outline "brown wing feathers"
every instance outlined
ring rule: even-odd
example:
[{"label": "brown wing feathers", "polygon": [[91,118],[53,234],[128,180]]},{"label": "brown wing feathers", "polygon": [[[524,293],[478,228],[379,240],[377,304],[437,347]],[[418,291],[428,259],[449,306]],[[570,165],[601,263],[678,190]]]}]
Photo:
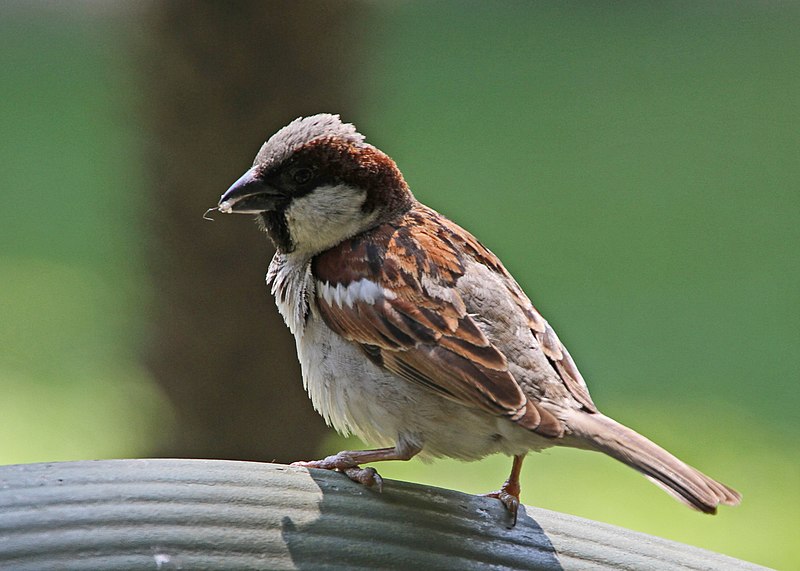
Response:
[{"label": "brown wing feathers", "polygon": [[[491,344],[469,315],[454,285],[465,269],[452,243],[456,239],[468,240],[470,254],[492,256],[487,265],[501,267],[493,256],[463,230],[457,234],[440,222],[445,220],[429,209],[414,208],[401,223],[384,225],[364,235],[355,237],[316,257],[311,269],[318,282],[317,307],[328,326],[344,337],[360,344],[371,360],[405,379],[424,385],[450,399],[506,416],[523,426],[547,436],[560,436],[563,431],[561,424],[554,416],[528,399],[509,371],[505,356]],[[323,295],[327,288],[345,287],[364,279],[384,289],[385,295],[360,297],[354,296],[344,301]],[[435,216],[437,224],[422,226],[420,217]]]},{"label": "brown wing feathers", "polygon": [[598,412],[592,400],[585,382],[570,354],[560,341],[553,329],[531,303],[520,287],[495,255],[484,247],[478,240],[455,224],[443,217],[439,216],[438,220],[462,240],[464,250],[470,253],[472,257],[505,277],[509,293],[528,318],[529,325],[542,349],[574,398],[583,405],[585,409],[591,412]]}]

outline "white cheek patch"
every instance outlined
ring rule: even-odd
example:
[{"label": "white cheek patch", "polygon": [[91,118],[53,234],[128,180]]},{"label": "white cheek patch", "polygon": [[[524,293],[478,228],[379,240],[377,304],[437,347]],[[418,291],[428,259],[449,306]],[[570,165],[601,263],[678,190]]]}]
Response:
[{"label": "white cheek patch", "polygon": [[366,199],[366,191],[343,184],[339,185],[322,186],[315,189],[307,195],[294,199],[286,211],[286,219],[290,235],[297,252],[311,255],[325,250],[354,235],[368,227],[377,215],[377,211],[365,216],[362,207]]},{"label": "white cheek patch", "polygon": [[384,288],[369,279],[363,278],[360,280],[352,282],[346,286],[340,283],[334,286],[327,282],[318,282],[316,290],[319,297],[323,298],[329,305],[337,304],[340,307],[346,306],[352,308],[355,303],[360,302],[364,302],[370,305],[374,305],[379,299],[395,299],[396,295],[391,291]]}]

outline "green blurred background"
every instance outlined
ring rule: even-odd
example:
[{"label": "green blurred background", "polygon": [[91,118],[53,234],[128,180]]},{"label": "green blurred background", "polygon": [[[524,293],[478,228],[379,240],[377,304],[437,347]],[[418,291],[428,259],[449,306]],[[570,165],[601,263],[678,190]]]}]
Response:
[{"label": "green blurred background", "polygon": [[[786,570],[800,566],[800,468],[798,408],[800,181],[800,4],[788,2],[587,2],[570,4],[529,2],[363,3],[351,12],[353,73],[341,77],[350,113],[344,116],[398,162],[417,197],[469,229],[499,255],[570,348],[603,412],[637,429],[744,495],[743,505],[710,518],[686,510],[631,470],[600,455],[560,449],[529,458],[523,472],[523,502],[632,528]],[[149,20],[145,10],[94,2],[64,4],[11,2],[0,5],[0,184],[6,197],[0,220],[0,464],[153,455],[170,448],[176,424],[175,407],[144,362],[159,306],[148,259],[161,246],[147,214],[159,208],[158,197],[170,192],[146,166],[148,153],[171,153],[148,144],[148,92],[140,87]],[[493,490],[506,478],[510,460],[495,456],[478,463],[389,463],[379,467],[384,477],[413,480],[475,493]],[[248,164],[261,141],[244,140],[247,153],[209,178],[232,182]],[[300,113],[342,110],[328,107],[288,113],[279,123],[258,125],[262,139]],[[267,255],[249,276],[217,270],[226,280],[260,280],[268,263]],[[200,234],[250,223],[239,219],[196,225]],[[198,201],[211,207],[226,187],[220,183]],[[319,455],[346,444],[329,434]],[[221,41],[211,57],[226,59],[230,45]],[[242,109],[243,121],[258,110]]]}]

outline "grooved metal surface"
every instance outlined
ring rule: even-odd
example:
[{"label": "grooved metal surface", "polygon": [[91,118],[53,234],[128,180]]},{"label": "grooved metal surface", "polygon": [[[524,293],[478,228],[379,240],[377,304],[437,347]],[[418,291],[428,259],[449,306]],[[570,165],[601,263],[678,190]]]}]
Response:
[{"label": "grooved metal surface", "polygon": [[0,466],[0,569],[105,571],[144,569],[160,570],[313,569],[456,569],[520,569],[755,570],[764,568],[704,550],[559,513],[525,507],[515,528],[508,529],[508,515],[496,500],[402,482],[386,481],[382,494],[364,488],[335,473],[270,464],[224,461],[147,459]]}]

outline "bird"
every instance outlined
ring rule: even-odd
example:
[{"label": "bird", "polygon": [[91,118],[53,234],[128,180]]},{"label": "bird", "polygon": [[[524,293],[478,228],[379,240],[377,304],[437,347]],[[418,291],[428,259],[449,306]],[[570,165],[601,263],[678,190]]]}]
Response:
[{"label": "bird", "polygon": [[600,413],[570,353],[496,255],[463,228],[416,199],[395,162],[338,115],[323,113],[294,120],[266,140],[251,167],[222,195],[216,208],[222,214],[252,214],[276,247],[266,277],[284,321],[294,336],[304,385],[317,412],[343,436],[353,434],[376,449],[346,450],[319,460],[299,461],[292,465],[338,471],[366,486],[382,490],[383,480],[370,462],[448,457],[472,462],[499,452],[513,458],[510,475],[499,490],[484,495],[501,500],[515,524],[520,503],[520,472],[527,453],[562,446],[602,452],[632,467],[692,509],[713,515],[719,505],[739,505],[740,493],[694,469],[637,432]]}]

